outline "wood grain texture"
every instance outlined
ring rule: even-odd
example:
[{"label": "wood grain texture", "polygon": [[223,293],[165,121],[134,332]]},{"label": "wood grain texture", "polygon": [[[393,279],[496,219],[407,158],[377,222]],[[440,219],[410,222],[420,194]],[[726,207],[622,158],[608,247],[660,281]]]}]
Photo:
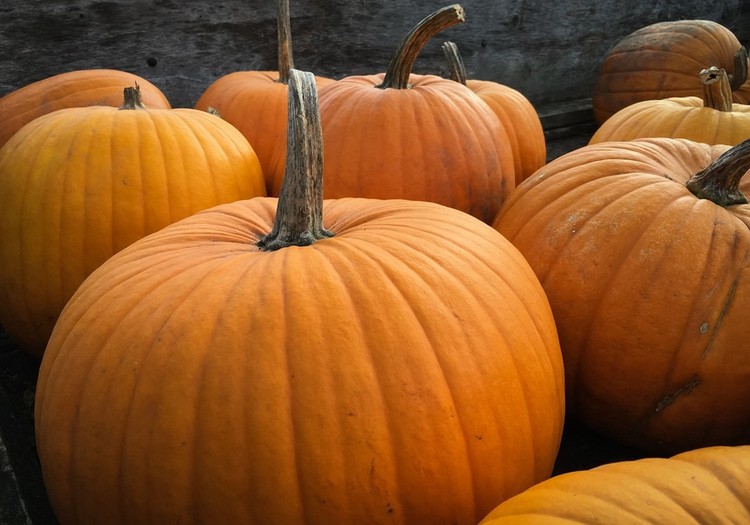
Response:
[{"label": "wood grain texture", "polygon": [[[123,69],[145,77],[160,86],[175,107],[191,106],[214,79],[237,70],[272,69],[276,67],[276,37],[275,2],[252,0],[224,0],[220,2],[160,0],[150,2],[129,0],[98,1],[94,0],[5,0],[0,7],[0,95],[53,74],[74,69],[99,67]],[[685,18],[706,18],[725,24],[747,43],[750,11],[747,0],[698,0],[641,2],[623,9],[613,0],[576,0],[554,3],[537,0],[467,0],[461,3],[468,19],[423,49],[414,72],[448,75],[440,45],[448,38],[460,45],[469,77],[503,83],[522,91],[535,105],[589,98],[598,62],[610,46],[637,28],[657,21]],[[383,72],[404,35],[422,18],[447,3],[421,0],[367,2],[363,0],[298,0],[290,5],[296,68],[335,78],[351,74]]]}]

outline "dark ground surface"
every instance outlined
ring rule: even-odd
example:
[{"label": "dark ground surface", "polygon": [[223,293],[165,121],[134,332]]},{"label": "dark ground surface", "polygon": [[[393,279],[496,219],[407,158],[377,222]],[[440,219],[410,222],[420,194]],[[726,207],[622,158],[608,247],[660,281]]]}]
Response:
[{"label": "dark ground surface", "polygon": [[[35,385],[38,369],[38,363],[15,345],[0,327],[0,525],[57,525],[46,495],[34,441],[33,409]],[[614,461],[635,459],[646,455],[640,451],[620,445],[590,431],[574,421],[568,420],[566,424],[554,474],[590,468]],[[584,109],[582,119],[571,118],[568,110],[565,119],[573,124],[569,126],[547,130],[548,160],[585,145],[594,128]],[[552,113],[539,112],[547,125],[559,116]]]}]

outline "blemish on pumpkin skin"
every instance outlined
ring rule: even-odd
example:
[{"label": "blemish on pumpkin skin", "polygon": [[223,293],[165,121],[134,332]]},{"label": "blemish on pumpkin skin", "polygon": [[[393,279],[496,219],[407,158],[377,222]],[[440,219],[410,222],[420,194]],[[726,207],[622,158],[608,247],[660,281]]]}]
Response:
[{"label": "blemish on pumpkin skin", "polygon": [[689,394],[702,383],[697,375],[691,378],[688,382],[671,393],[666,395],[656,404],[655,411],[657,414],[661,412],[666,408],[676,402],[680,396],[684,396]]},{"label": "blemish on pumpkin skin", "polygon": [[[715,323],[708,342],[700,358],[706,358],[712,348],[712,347],[721,327],[723,320],[727,313],[733,301],[736,290],[738,286],[739,276],[732,283],[726,297]],[[708,331],[708,323],[704,323],[700,328],[702,335]],[[704,326],[706,326],[706,332],[702,331]]]}]

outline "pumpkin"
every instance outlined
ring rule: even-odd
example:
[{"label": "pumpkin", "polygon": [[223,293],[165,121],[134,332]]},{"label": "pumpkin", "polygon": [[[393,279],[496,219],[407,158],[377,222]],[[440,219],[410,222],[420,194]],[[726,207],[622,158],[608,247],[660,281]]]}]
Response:
[{"label": "pumpkin", "polygon": [[191,109],[148,109],[143,106],[137,88],[126,88],[123,107],[96,106],[62,109],[42,116],[22,127],[0,150],[0,322],[11,337],[31,354],[41,356],[58,314],[83,279],[107,258],[135,240],[174,221],[215,204],[266,194],[259,160],[245,138],[237,130],[214,115]]},{"label": "pumpkin", "polygon": [[109,69],[89,69],[72,71],[54,75],[24,86],[5,95],[0,100],[0,121],[4,124],[0,128],[0,146],[4,145],[12,135],[31,120],[55,110],[73,107],[98,105],[119,106],[122,102],[123,88],[136,84],[140,87],[143,104],[150,108],[170,108],[170,104],[164,94],[157,87],[147,80],[129,72]]},{"label": "pumpkin", "polygon": [[436,33],[465,20],[464,8],[456,4],[436,11],[416,25],[404,40],[385,73],[345,77],[320,89],[320,109],[327,152],[324,162],[326,177],[325,195],[329,198],[362,197],[386,199],[395,198],[435,202],[463,211],[490,223],[501,203],[515,186],[513,153],[506,131],[490,107],[466,85],[434,75],[411,74],[412,66],[422,47]]},{"label": "pumpkin", "polygon": [[701,71],[699,76],[703,89],[703,97],[675,97],[637,102],[620,110],[600,126],[589,140],[591,144],[606,141],[631,140],[636,138],[655,137],[684,138],[704,143],[736,145],[750,136],[750,105],[732,103],[732,94],[727,74],[723,69],[713,66]]},{"label": "pumpkin", "polygon": [[[238,71],[222,76],[212,83],[202,94],[195,105],[195,109],[216,111],[221,117],[241,131],[253,147],[259,158],[266,181],[267,195],[278,196],[283,178],[286,149],[287,96],[288,72],[290,68],[294,67],[289,6],[289,0],[278,0],[277,18],[278,30],[278,71]],[[316,82],[320,86],[334,81],[326,77],[316,76]]]},{"label": "pumpkin", "polygon": [[513,152],[515,179],[515,185],[519,184],[544,164],[546,160],[546,142],[541,120],[532,103],[519,91],[513,88],[493,81],[473,79],[468,79],[464,63],[457,45],[452,42],[445,42],[442,47],[449,64],[450,78],[467,86],[492,108],[502,124]]},{"label": "pumpkin", "polygon": [[[603,58],[596,76],[592,100],[595,119],[601,124],[622,108],[639,101],[676,97],[701,96],[701,85],[695,81],[695,75],[703,69],[713,66],[723,69],[730,75],[733,90],[750,89],[750,83],[747,79],[747,52],[732,31],[717,22],[706,20],[675,20],[655,23],[641,28],[626,36],[610,49]],[[736,102],[748,104],[747,99],[738,94]]]},{"label": "pumpkin", "polygon": [[606,464],[590,470],[566,473],[547,480],[500,504],[481,521],[481,525],[541,525],[568,524],[591,525],[605,523],[612,525],[640,525],[646,523],[665,525],[683,525],[687,523],[714,525],[750,523],[750,446],[724,447],[719,446],[697,449],[666,458],[649,458]]},{"label": "pumpkin", "polygon": [[498,502],[549,476],[557,453],[564,416],[562,361],[550,307],[532,270],[512,245],[489,226],[464,213],[434,203],[353,198],[322,200],[320,125],[312,73],[290,71],[290,136],[287,170],[280,197],[243,200],[207,209],[143,238],[113,256],[87,278],[61,314],[41,364],[35,406],[37,443],[46,489],[61,524],[201,523],[330,524],[476,523]]},{"label": "pumpkin", "polygon": [[750,354],[747,343],[750,339],[750,210],[739,183],[750,164],[750,141],[734,146],[704,144],[685,139],[655,138],[620,142],[607,142],[581,147],[549,163],[516,189],[494,222],[494,226],[518,248],[536,272],[550,300],[558,327],[565,365],[568,408],[570,415],[614,440],[651,452],[672,453],[703,446],[745,444],[750,438]]}]

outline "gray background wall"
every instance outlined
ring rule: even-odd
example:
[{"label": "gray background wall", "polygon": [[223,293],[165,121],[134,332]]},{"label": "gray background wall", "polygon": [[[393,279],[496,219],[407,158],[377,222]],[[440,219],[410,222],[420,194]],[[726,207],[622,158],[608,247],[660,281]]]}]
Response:
[{"label": "gray background wall", "polygon": [[[272,0],[158,0],[151,2],[132,0],[2,0],[0,12],[0,95],[42,78],[67,70],[98,67],[124,69],[148,78],[163,90],[174,106],[192,106],[206,87],[219,76],[238,70],[276,69],[276,2]],[[465,23],[447,30],[425,48],[416,65],[415,72],[445,74],[440,42],[449,39],[459,45],[470,77],[496,81],[520,89],[536,106],[590,97],[599,60],[614,43],[635,29],[659,20],[703,18],[719,21],[734,31],[745,44],[750,38],[750,0],[656,0],[634,1],[598,0],[467,0],[460,2],[468,15]],[[383,71],[406,32],[424,16],[450,3],[430,0],[291,0],[295,67],[332,77]]]}]

